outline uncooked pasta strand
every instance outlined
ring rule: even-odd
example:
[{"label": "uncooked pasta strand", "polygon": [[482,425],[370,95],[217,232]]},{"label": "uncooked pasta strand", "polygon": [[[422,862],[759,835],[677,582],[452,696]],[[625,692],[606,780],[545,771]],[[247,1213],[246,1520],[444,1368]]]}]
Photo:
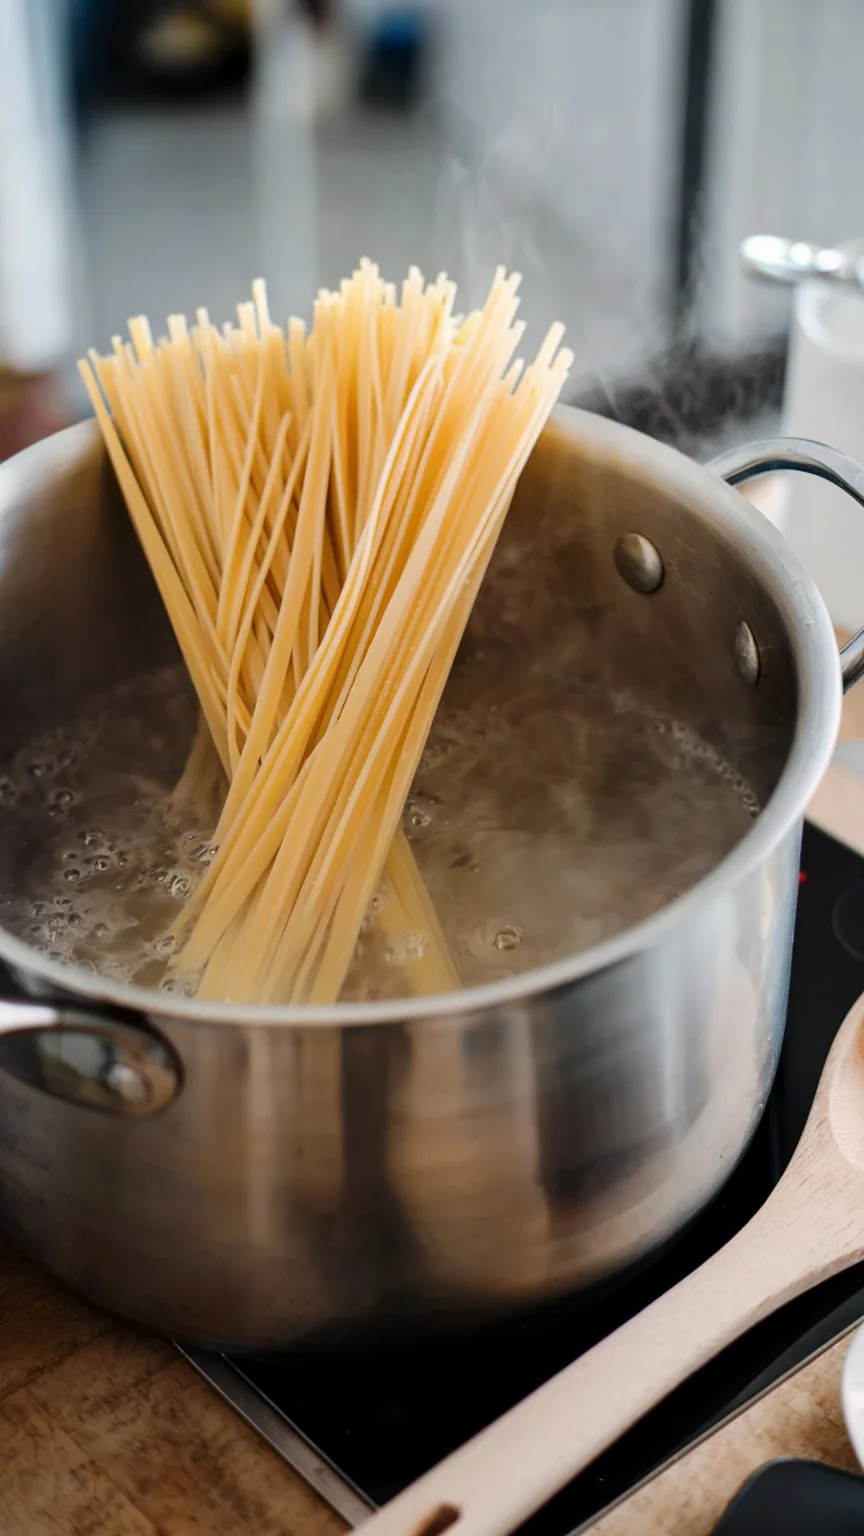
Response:
[{"label": "uncooked pasta strand", "polygon": [[[293,887],[293,899],[300,913],[294,939],[289,943],[286,933],[280,943],[280,957],[267,963],[268,943],[267,932],[273,933],[275,925],[271,917],[270,923],[258,922],[248,952],[237,951],[238,976],[249,965],[254,976],[257,968],[269,963],[271,976],[275,968],[278,990],[287,983],[286,977],[299,959],[305,940],[317,922],[329,892],[337,887],[330,879],[327,863],[337,857],[338,850],[351,840],[354,818],[350,799],[336,830],[329,822],[326,832],[315,837],[320,853],[326,849],[324,866],[311,865],[305,884]],[[374,779],[375,762],[386,749],[386,732],[400,730],[401,713],[397,698],[387,714],[392,724],[370,744],[361,746],[356,754],[361,763],[359,777],[351,793],[353,800],[364,793],[364,786]],[[292,881],[296,882],[300,866],[296,859],[284,869],[278,869],[287,851],[283,846],[269,881],[273,886],[271,900],[276,904],[279,885],[284,882],[290,892]],[[457,601],[467,562],[471,556],[470,549],[451,576],[441,611],[448,602]],[[402,692],[410,681],[410,671],[422,666],[423,655],[429,648],[429,629],[425,640],[416,652],[400,686]],[[341,795],[351,778],[346,766],[337,765],[335,772],[339,779]],[[491,505],[501,508],[509,499],[509,489],[505,484]],[[431,714],[421,727],[423,741],[431,721]],[[410,775],[401,790],[403,799],[410,783]],[[301,819],[313,814],[310,806]],[[482,539],[485,532],[478,531],[475,539]],[[400,755],[406,760],[404,745]],[[495,511],[491,515],[494,530]]]},{"label": "uncooked pasta strand", "polygon": [[203,645],[200,629],[180,579],[168,556],[149,509],[101,397],[94,377],[87,363],[82,362],[79,367],[104,438],[110,459],[170,619],[221,760],[227,767],[227,750],[223,713],[219,706],[209,660]]},{"label": "uncooked pasta strand", "polygon": [[[184,940],[177,964],[202,969],[199,996],[247,1001],[333,1002],[343,987],[370,900],[385,870],[387,897],[374,922],[412,992],[458,987],[458,971],[400,823],[402,809],[465,625],[524,463],[566,376],[571,361],[554,326],[530,367],[511,363],[523,331],[516,319],[518,275],[497,270],[482,310],[454,319],[455,286],[443,273],[431,285],[412,267],[398,294],[366,259],[336,292],[320,290],[310,331],[292,318],[285,332],[272,322],[262,281],[222,331],[199,309],[192,330],[176,315],[157,344],[144,319],[130,321],[131,346],[116,340],[112,358],[93,357],[81,370],[132,518],[173,625],[228,785],[212,860],[175,930]],[[199,734],[174,800],[180,806],[206,790],[212,767]]]}]

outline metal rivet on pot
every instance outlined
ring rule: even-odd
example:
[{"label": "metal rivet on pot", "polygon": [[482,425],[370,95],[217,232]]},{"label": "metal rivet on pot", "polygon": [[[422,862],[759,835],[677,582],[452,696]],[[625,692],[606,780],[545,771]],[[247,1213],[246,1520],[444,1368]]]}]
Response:
[{"label": "metal rivet on pot", "polygon": [[614,550],[615,563],[620,575],[634,591],[648,595],[658,590],[664,580],[664,565],[657,547],[645,536],[637,533],[628,533],[617,540]]},{"label": "metal rivet on pot", "polygon": [[759,679],[761,671],[761,661],[758,646],[751,628],[745,621],[740,621],[736,629],[734,645],[735,659],[742,678],[751,686],[755,686]]}]

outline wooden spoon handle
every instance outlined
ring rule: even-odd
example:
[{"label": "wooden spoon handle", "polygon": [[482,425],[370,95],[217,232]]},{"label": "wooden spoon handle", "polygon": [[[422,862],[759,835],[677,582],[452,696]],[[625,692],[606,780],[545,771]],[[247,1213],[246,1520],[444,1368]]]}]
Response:
[{"label": "wooden spoon handle", "polygon": [[810,1180],[790,1178],[792,1170],[752,1221],[701,1267],[425,1475],[363,1525],[364,1536],[438,1536],[452,1528],[453,1536],[507,1536],[662,1398],[721,1349],[778,1306],[859,1257],[860,1235],[850,1241],[848,1220]]}]

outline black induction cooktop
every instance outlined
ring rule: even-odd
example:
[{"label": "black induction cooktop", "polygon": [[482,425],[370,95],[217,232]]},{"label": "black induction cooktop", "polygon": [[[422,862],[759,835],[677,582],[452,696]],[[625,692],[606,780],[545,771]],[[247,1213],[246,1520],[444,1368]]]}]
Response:
[{"label": "black induction cooktop", "polygon": [[[448,1346],[436,1343],[382,1354],[287,1354],[238,1359],[187,1351],[195,1366],[354,1524],[702,1262],[750,1219],[780,1177],[800,1136],[830,1044],[850,1007],[864,990],[864,859],[808,824],[804,835],[788,1020],[777,1076],[765,1114],[748,1151],[720,1195],[677,1239],[638,1268],[591,1292],[564,1298]],[[755,1328],[677,1390],[527,1524],[532,1536],[568,1536],[696,1439],[864,1317],[864,1264],[812,1290]]]}]

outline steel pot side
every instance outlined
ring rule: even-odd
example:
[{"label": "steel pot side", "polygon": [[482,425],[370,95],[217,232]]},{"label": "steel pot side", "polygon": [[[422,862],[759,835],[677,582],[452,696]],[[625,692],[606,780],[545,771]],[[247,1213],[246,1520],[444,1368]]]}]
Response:
[{"label": "steel pot side", "polygon": [[[660,694],[724,749],[759,788],[767,806],[743,842],[699,885],[650,919],[598,948],[510,981],[428,1002],[316,1009],[208,1007],[68,973],[0,930],[0,957],[27,998],[0,1014],[0,1221],[44,1266],[97,1303],[164,1332],[210,1347],[268,1348],[302,1340],[356,1341],[438,1320],[448,1328],[593,1282],[637,1258],[692,1216],[731,1172],[757,1123],[774,1075],[785,1017],[801,819],[830,757],[839,718],[841,684],[831,623],[811,582],[769,523],[706,469],[616,423],[562,408],[544,436],[522,480],[507,529],[560,564],[572,544],[586,622],[601,626],[590,664],[600,682],[628,676],[635,688]],[[93,693],[172,654],[173,642],[90,423],[54,438],[0,468],[0,719],[2,756],[80,703],[81,679]],[[733,479],[792,453],[822,464],[820,445],[774,445],[719,467]],[[663,580],[627,574],[627,559],[641,560],[637,536],[661,553]],[[835,456],[827,467],[860,499],[861,471]]]}]

